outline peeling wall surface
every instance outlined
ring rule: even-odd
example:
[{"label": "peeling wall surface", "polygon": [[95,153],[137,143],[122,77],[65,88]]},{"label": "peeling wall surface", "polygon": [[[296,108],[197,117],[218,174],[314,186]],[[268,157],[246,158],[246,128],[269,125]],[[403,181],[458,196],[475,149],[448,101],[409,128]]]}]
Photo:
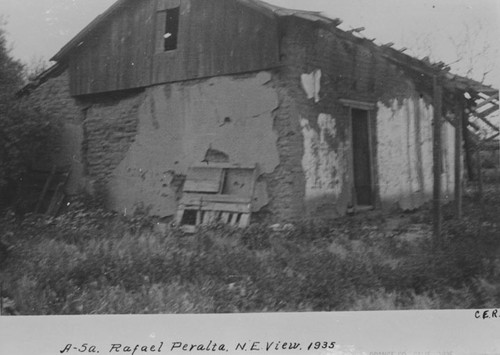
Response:
[{"label": "peeling wall surface", "polygon": [[[433,107],[425,102],[423,98],[412,97],[401,101],[393,100],[392,105],[387,106],[379,101],[378,105],[377,124],[378,148],[379,183],[382,205],[387,208],[399,208],[403,210],[413,210],[432,198],[433,190],[433,142],[432,133]],[[453,197],[454,180],[454,129],[452,125],[445,121],[442,127],[443,161],[442,186],[443,196],[445,200]]]},{"label": "peeling wall surface", "polygon": [[320,101],[320,96],[319,96],[321,88],[321,70],[316,68],[312,73],[308,74],[301,74],[301,83],[303,88],[307,95],[307,98],[310,99],[314,98],[314,100],[316,103]]},{"label": "peeling wall surface", "polygon": [[454,126],[447,121],[444,121],[442,128],[442,149],[443,151],[442,156],[443,164],[442,168],[443,168],[441,177],[442,177],[441,185],[442,189],[442,198],[446,201],[454,200],[455,176],[454,172],[455,166],[455,130]]},{"label": "peeling wall surface", "polygon": [[[137,113],[138,119],[138,133],[122,161],[114,170],[107,184],[110,207],[121,212],[129,214],[142,207],[154,215],[163,216],[173,215],[177,209],[178,184],[179,176],[185,175],[188,167],[204,161],[208,151],[217,151],[227,155],[229,163],[248,165],[258,163],[261,173],[271,173],[279,163],[272,113],[279,106],[276,91],[268,84],[271,79],[270,73],[262,72],[252,76],[230,77],[218,77],[203,81],[195,81],[156,86],[147,89]],[[259,206],[267,204],[266,185],[261,183],[257,185],[256,195],[260,200],[255,203]]]},{"label": "peeling wall surface", "polygon": [[[110,208],[129,215],[139,210],[161,217],[172,216],[176,211],[187,170],[192,165],[220,162],[244,165],[258,164],[259,172],[255,194],[254,211],[260,211],[257,220],[293,220],[304,217],[320,217],[333,218],[344,214],[359,201],[361,205],[406,210],[417,208],[432,197],[432,129],[433,109],[427,98],[432,96],[432,84],[389,60],[378,51],[336,30],[326,30],[317,23],[291,16],[280,18],[283,36],[280,42],[281,66],[272,70],[223,76],[164,84],[133,90],[72,98],[68,91],[68,74],[64,73],[42,85],[30,94],[30,100],[39,101],[44,110],[66,121],[67,153],[62,160],[70,159],[85,167],[81,180],[97,194],[104,194]],[[445,121],[442,128],[443,156],[443,199],[452,198],[454,185],[454,127]]]},{"label": "peeling wall surface", "polygon": [[309,120],[302,118],[301,121],[302,132],[304,140],[304,154],[302,160],[302,165],[305,176],[305,202],[308,210],[311,210],[311,206],[307,206],[311,201],[313,205],[330,205],[335,203],[339,198],[344,187],[344,182],[348,164],[348,153],[345,148],[346,146],[345,142],[339,143],[337,149],[332,149],[327,140],[335,140],[339,141],[337,134],[335,118],[328,114],[319,114],[317,121],[318,131],[310,125]]},{"label": "peeling wall surface", "polygon": [[[389,209],[396,208],[406,210],[414,209],[432,197],[433,178],[432,173],[432,107],[424,100],[432,94],[432,85],[388,60],[377,51],[333,32],[324,30],[312,23],[291,17],[283,21],[284,35],[281,47],[284,54],[284,68],[279,76],[280,108],[275,112],[280,136],[279,144],[281,164],[271,180],[280,179],[296,196],[290,197],[283,193],[278,182],[272,184],[271,195],[273,199],[279,194],[284,197],[293,208],[288,212],[313,217],[317,216],[332,217],[345,214],[351,206],[356,206],[359,192],[356,188],[353,143],[353,108],[367,112],[369,122],[361,142],[362,148],[371,154],[367,158],[364,151],[358,153],[358,164],[362,165],[362,172],[357,177],[360,184],[371,183],[372,186],[360,185],[363,196],[367,196],[374,206]],[[451,198],[454,185],[454,128],[446,121],[443,125],[443,199]],[[295,154],[300,154],[301,173],[294,170]],[[272,207],[282,208],[281,203],[271,203]],[[300,149],[296,144],[300,136]],[[303,184],[302,191],[296,184]],[[288,169],[288,175],[280,170]],[[363,174],[370,174],[369,179]]]}]

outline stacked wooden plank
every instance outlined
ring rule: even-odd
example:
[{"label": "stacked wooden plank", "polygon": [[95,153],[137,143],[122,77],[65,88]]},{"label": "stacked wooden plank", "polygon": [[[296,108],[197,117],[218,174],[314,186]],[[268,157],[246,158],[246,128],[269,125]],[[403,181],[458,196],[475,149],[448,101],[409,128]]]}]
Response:
[{"label": "stacked wooden plank", "polygon": [[249,225],[252,209],[252,203],[257,175],[257,166],[243,166],[217,163],[190,167],[188,171],[177,213],[176,222],[187,232],[194,232],[197,226],[220,222],[241,228]]}]

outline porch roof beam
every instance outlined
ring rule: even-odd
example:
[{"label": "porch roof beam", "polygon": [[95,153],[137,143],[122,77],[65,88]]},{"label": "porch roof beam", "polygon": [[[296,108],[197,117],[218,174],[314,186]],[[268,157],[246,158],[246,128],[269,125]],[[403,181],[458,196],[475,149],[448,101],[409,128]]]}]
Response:
[{"label": "porch roof beam", "polygon": [[497,93],[493,95],[492,95],[480,103],[476,106],[476,110],[482,107],[483,107],[489,103],[493,103],[492,104],[497,106],[498,108],[498,103],[493,102],[494,100],[498,100],[499,94]]},{"label": "porch roof beam", "polygon": [[500,137],[500,132],[496,132],[498,133],[494,134],[491,136],[485,139],[486,142],[491,141],[498,137],[499,135]]}]

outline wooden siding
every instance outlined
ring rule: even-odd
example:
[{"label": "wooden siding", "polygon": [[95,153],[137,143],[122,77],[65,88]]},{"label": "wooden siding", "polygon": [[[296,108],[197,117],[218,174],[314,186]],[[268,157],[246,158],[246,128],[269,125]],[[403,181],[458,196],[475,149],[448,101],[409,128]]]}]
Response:
[{"label": "wooden siding", "polygon": [[[129,2],[110,16],[86,38],[82,45],[72,53],[70,59],[71,95],[79,95],[138,88],[156,84],[229,74],[243,73],[277,66],[279,62],[279,45],[277,21],[261,12],[253,10],[234,0],[143,0]],[[181,12],[178,36],[177,50],[163,51],[163,34],[165,27],[165,9],[180,5]]]},{"label": "wooden siding", "polygon": [[[177,51],[163,52],[157,45],[157,51],[154,56],[153,67],[153,83],[159,83],[250,71],[269,68],[277,65],[279,61],[277,25],[276,20],[270,18],[259,12],[250,9],[233,0],[193,0],[189,1],[181,1],[181,15]],[[157,16],[158,22],[157,35],[161,36],[164,19],[160,12]]]},{"label": "wooden siding", "polygon": [[154,34],[153,30],[155,6],[154,1],[129,1],[127,5],[120,9],[90,34],[77,51],[73,52],[70,61],[70,78],[71,94],[76,95],[128,89],[145,86],[150,83],[151,61],[151,55],[154,50]]}]

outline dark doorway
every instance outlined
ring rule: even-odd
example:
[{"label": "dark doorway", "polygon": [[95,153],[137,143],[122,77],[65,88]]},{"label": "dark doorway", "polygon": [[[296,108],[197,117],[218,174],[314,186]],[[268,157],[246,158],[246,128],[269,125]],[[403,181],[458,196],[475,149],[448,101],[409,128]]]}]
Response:
[{"label": "dark doorway", "polygon": [[372,195],[372,168],[371,159],[370,136],[369,111],[358,109],[351,109],[352,125],[353,164],[354,174],[354,187],[355,191],[356,205],[361,206],[373,206]]}]

